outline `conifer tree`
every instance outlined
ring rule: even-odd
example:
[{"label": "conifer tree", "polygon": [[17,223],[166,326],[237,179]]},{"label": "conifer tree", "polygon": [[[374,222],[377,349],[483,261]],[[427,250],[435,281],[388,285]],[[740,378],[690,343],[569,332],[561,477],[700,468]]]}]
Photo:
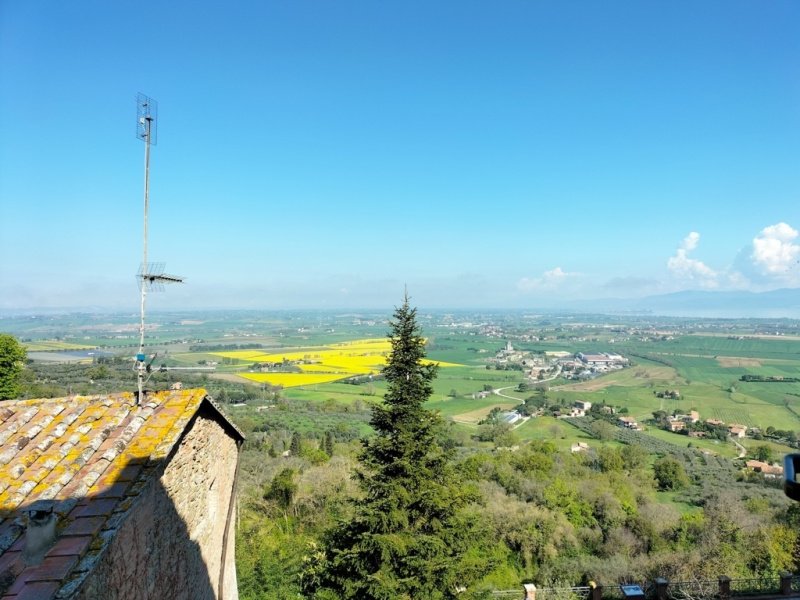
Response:
[{"label": "conifer tree", "polygon": [[290,447],[290,455],[295,456],[299,456],[301,451],[301,437],[299,432],[294,432],[292,436]]},{"label": "conifer tree", "polygon": [[329,457],[333,457],[335,442],[333,432],[329,430],[325,435],[323,445],[324,446],[323,450]]},{"label": "conifer tree", "polygon": [[364,441],[356,477],[363,495],[354,502],[354,516],[327,533],[323,559],[304,573],[304,589],[316,598],[381,599],[441,599],[455,597],[455,585],[466,583],[462,574],[457,572],[457,565],[465,549],[468,532],[458,513],[471,497],[456,483],[451,467],[450,454],[439,442],[442,422],[438,414],[422,407],[431,394],[437,366],[424,363],[425,343],[416,321],[416,309],[410,309],[407,296],[402,306],[395,311],[390,334],[392,350],[383,373],[389,386],[383,404],[373,406],[371,424],[377,434]]}]

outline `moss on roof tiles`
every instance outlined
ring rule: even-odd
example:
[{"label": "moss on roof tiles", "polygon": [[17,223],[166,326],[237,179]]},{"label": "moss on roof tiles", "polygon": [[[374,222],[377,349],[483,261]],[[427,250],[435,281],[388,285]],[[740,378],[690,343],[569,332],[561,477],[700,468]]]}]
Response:
[{"label": "moss on roof tiles", "polygon": [[209,402],[235,436],[242,437],[241,432],[230,423],[202,389],[150,393],[143,405],[138,406],[132,393],[0,402],[0,556],[12,545],[22,533],[26,507],[47,501],[59,518],[59,533],[71,527],[77,519],[102,519],[103,524],[95,529],[89,552],[63,581],[62,592],[75,586],[86,574],[84,570],[98,557],[148,481],[157,473],[162,462],[171,452],[204,401]]}]

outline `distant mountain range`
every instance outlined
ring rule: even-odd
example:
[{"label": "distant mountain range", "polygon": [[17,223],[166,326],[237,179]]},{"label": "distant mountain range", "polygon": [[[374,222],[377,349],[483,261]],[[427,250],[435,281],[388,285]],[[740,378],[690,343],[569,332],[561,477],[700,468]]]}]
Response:
[{"label": "distant mountain range", "polygon": [[638,299],[606,299],[591,301],[577,301],[570,304],[570,308],[603,312],[637,312],[668,316],[737,318],[800,318],[800,288],[789,288],[757,293],[745,291],[686,291],[650,296]]},{"label": "distant mountain range", "polygon": [[[785,288],[760,293],[744,291],[685,291],[639,298],[604,298],[568,300],[552,304],[542,304],[533,308],[544,313],[563,313],[618,314],[623,313],[681,317],[716,318],[762,318],[777,319],[781,318],[800,319],[800,288]],[[135,314],[139,311],[135,308],[86,307],[44,308],[0,308],[0,318],[27,315],[49,315],[75,313],[104,314]],[[218,307],[206,309],[173,309],[155,312],[178,312],[190,314],[198,312],[235,311],[243,309]],[[369,311],[380,311],[386,309],[365,307]],[[474,310],[463,307],[456,310]],[[350,309],[328,309],[319,310],[349,310]],[[309,312],[315,309],[302,309]]]}]

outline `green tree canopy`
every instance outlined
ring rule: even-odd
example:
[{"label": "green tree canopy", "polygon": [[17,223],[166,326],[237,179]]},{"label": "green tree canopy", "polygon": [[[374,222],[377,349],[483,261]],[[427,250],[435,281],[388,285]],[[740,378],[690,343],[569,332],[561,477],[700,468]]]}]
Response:
[{"label": "green tree canopy", "polygon": [[621,449],[620,453],[625,469],[632,471],[641,468],[647,464],[649,455],[646,449],[642,446],[638,444],[627,444]]},{"label": "green tree canopy", "polygon": [[660,490],[676,490],[681,489],[687,486],[689,481],[684,468],[682,464],[672,456],[666,456],[657,460],[653,465],[655,478]]},{"label": "green tree canopy", "polygon": [[615,448],[607,446],[602,446],[598,451],[598,461],[601,471],[605,472],[616,471],[621,471],[623,468],[623,459],[620,452]]},{"label": "green tree canopy", "polygon": [[373,406],[371,424],[377,435],[364,441],[357,478],[363,496],[354,502],[354,515],[331,530],[326,537],[324,557],[304,574],[304,591],[318,598],[340,597],[363,600],[378,599],[438,599],[455,597],[455,585],[469,583],[470,574],[458,568],[471,532],[459,515],[470,496],[457,483],[452,469],[450,453],[439,443],[442,427],[440,415],[422,407],[431,394],[437,366],[424,362],[425,343],[416,321],[416,310],[410,308],[407,297],[402,306],[395,311],[390,334],[392,350],[383,373],[388,383],[384,404]]},{"label": "green tree canopy", "polygon": [[23,369],[26,358],[26,353],[25,349],[14,336],[0,332],[0,400],[11,399],[17,398],[20,394],[21,390],[20,385],[20,376]]},{"label": "green tree canopy", "polygon": [[297,484],[294,480],[295,470],[290,468],[284,468],[276,475],[264,494],[265,499],[273,500],[277,502],[281,508],[286,509],[291,505],[298,488]]},{"label": "green tree canopy", "polygon": [[752,454],[755,459],[759,461],[770,463],[774,460],[774,455],[773,451],[771,447],[767,445],[758,445],[753,449]]},{"label": "green tree canopy", "polygon": [[606,421],[599,419],[591,424],[592,435],[599,440],[604,441],[608,441],[614,439],[616,432],[616,428]]}]

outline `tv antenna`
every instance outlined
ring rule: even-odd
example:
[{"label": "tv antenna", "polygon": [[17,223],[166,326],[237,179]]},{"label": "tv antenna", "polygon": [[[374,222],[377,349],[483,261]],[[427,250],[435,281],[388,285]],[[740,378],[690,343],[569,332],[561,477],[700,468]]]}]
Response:
[{"label": "tv antenna", "polygon": [[143,254],[143,259],[137,275],[140,291],[140,325],[139,329],[140,339],[139,347],[134,368],[137,373],[138,394],[137,403],[141,404],[144,397],[144,386],[149,380],[152,370],[152,364],[157,355],[153,355],[148,362],[144,349],[146,296],[148,291],[162,291],[165,283],[183,283],[183,278],[177,276],[164,274],[164,263],[148,263],[148,220],[149,198],[149,166],[151,145],[157,145],[157,102],[141,93],[137,94],[137,138],[145,141],[144,188]]}]

